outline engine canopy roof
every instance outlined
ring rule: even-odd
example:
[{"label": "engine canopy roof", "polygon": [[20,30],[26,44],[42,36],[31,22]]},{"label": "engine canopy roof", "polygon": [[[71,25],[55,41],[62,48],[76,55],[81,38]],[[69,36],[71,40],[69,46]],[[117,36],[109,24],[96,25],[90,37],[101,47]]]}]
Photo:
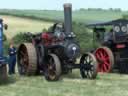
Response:
[{"label": "engine canopy roof", "polygon": [[113,26],[119,24],[123,24],[121,25],[126,24],[128,24],[128,20],[126,19],[121,18],[119,19],[118,19],[106,22],[99,23],[95,23],[87,25],[87,27],[93,28],[98,27],[111,26]]}]

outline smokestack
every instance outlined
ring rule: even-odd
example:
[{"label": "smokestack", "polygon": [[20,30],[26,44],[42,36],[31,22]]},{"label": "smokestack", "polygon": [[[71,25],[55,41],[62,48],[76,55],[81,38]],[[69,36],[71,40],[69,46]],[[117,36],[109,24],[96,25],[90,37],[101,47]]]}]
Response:
[{"label": "smokestack", "polygon": [[70,34],[72,31],[72,4],[68,3],[65,3],[64,6],[64,26],[66,34]]}]

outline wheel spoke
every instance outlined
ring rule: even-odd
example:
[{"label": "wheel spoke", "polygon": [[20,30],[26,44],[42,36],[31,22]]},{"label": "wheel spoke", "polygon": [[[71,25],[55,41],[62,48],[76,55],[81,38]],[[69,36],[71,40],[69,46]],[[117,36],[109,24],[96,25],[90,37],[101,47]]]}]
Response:
[{"label": "wheel spoke", "polygon": [[92,77],[91,71],[88,70],[87,73],[87,77],[90,78]]},{"label": "wheel spoke", "polygon": [[87,61],[87,57],[85,57],[84,61],[84,65],[85,64],[89,63]]},{"label": "wheel spoke", "polygon": [[92,58],[89,56],[89,64],[92,64],[93,62]]},{"label": "wheel spoke", "polygon": [[103,50],[104,57],[108,57],[108,54],[104,51]]},{"label": "wheel spoke", "polygon": [[91,68],[91,71],[95,70],[94,69],[93,65]]},{"label": "wheel spoke", "polygon": [[90,70],[89,73],[90,79],[92,76],[92,74]]},{"label": "wheel spoke", "polygon": [[109,60],[109,57],[105,57],[104,59],[105,61]]},{"label": "wheel spoke", "polygon": [[104,58],[104,56],[102,52],[103,51],[99,51],[100,57],[103,58]]},{"label": "wheel spoke", "polygon": [[103,70],[106,71],[108,70],[106,65],[104,63],[103,65]]},{"label": "wheel spoke", "polygon": [[91,62],[90,61],[90,59],[88,55],[87,57],[87,63]]},{"label": "wheel spoke", "polygon": [[103,63],[108,66],[111,65],[106,61]]},{"label": "wheel spoke", "polygon": [[99,54],[97,52],[96,56],[99,61],[101,58]]}]

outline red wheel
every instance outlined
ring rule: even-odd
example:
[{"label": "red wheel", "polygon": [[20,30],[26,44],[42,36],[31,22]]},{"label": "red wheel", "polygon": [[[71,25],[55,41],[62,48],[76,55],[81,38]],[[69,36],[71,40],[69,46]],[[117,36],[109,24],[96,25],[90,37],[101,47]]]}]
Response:
[{"label": "red wheel", "polygon": [[107,73],[111,71],[114,63],[114,57],[112,52],[109,48],[105,47],[101,47],[97,49],[94,54],[95,54],[96,58],[98,62],[98,72],[107,72]]}]

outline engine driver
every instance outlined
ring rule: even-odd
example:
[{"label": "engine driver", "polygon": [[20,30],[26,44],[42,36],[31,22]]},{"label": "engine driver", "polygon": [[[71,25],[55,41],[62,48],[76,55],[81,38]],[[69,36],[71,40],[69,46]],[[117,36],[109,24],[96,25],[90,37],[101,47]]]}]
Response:
[{"label": "engine driver", "polygon": [[112,40],[113,32],[112,28],[110,31],[111,32],[106,32],[104,35],[104,42],[107,42]]},{"label": "engine driver", "polygon": [[56,23],[56,26],[54,30],[54,36],[55,36],[57,40],[64,40],[65,36],[64,32],[62,31],[64,31],[63,28],[64,30],[63,25],[62,23],[58,23],[57,25]]},{"label": "engine driver", "polygon": [[104,44],[106,45],[107,43],[108,46],[111,45],[112,41],[113,31],[113,29],[111,29],[110,32],[106,32],[104,35]]}]

